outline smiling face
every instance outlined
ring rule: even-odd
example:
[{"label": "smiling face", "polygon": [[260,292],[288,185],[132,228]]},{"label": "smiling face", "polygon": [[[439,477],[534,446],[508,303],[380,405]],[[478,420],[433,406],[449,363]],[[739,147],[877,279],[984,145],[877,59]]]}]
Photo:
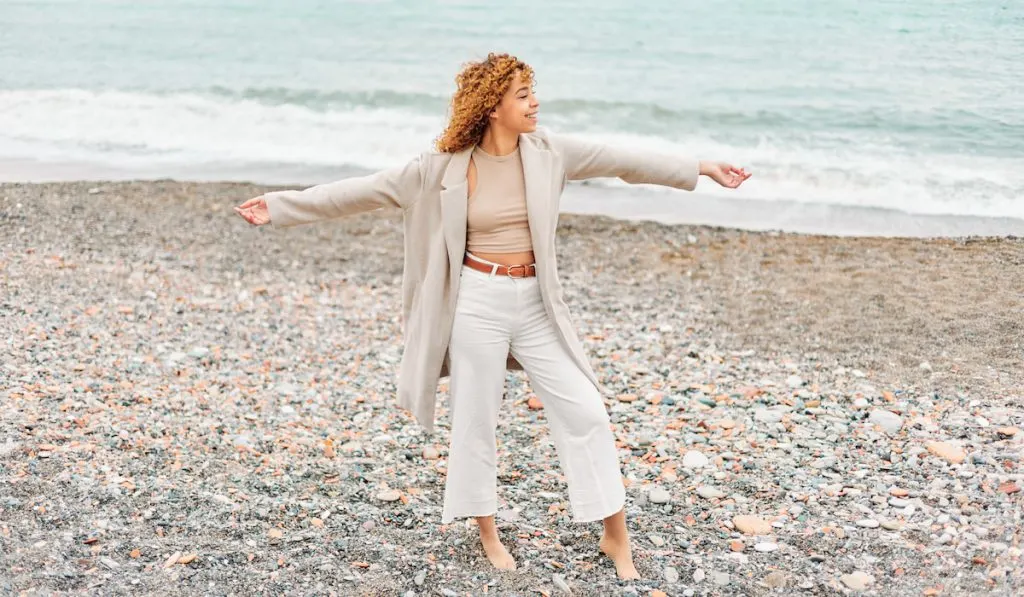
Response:
[{"label": "smiling face", "polygon": [[509,54],[489,53],[486,60],[467,63],[456,76],[457,89],[452,98],[448,125],[435,142],[436,149],[446,153],[454,153],[479,144],[488,129],[496,128],[505,133],[517,134],[536,131],[538,102],[532,92],[534,77],[533,69],[528,64]]},{"label": "smiling face", "polygon": [[515,133],[527,133],[536,131],[539,104],[533,91],[533,78],[524,78],[521,71],[517,71],[507,90],[490,116],[491,125],[501,127]]}]

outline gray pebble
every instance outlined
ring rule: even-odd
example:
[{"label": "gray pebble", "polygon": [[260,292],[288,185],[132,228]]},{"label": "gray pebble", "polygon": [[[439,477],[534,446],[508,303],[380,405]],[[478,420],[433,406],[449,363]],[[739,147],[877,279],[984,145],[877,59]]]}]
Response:
[{"label": "gray pebble", "polygon": [[555,585],[556,589],[568,595],[572,595],[572,591],[563,574],[555,573],[557,574],[553,574],[553,584]]},{"label": "gray pebble", "polygon": [[205,358],[207,356],[211,353],[210,348],[199,346],[194,348],[189,351],[188,356],[199,359]]},{"label": "gray pebble", "polygon": [[875,581],[873,576],[862,571],[856,571],[852,573],[843,575],[840,578],[841,582],[851,589],[857,591],[863,590],[869,585]]},{"label": "gray pebble", "polygon": [[780,571],[774,571],[765,576],[763,581],[766,585],[772,588],[780,588],[785,587],[788,583],[788,578],[786,574]]},{"label": "gray pebble", "polygon": [[726,495],[724,492],[716,488],[708,486],[701,486],[697,488],[696,493],[701,497],[708,500],[715,499],[720,499]]},{"label": "gray pebble", "polygon": [[760,422],[772,424],[780,422],[785,414],[778,410],[772,410],[761,408],[754,410],[754,420]]}]

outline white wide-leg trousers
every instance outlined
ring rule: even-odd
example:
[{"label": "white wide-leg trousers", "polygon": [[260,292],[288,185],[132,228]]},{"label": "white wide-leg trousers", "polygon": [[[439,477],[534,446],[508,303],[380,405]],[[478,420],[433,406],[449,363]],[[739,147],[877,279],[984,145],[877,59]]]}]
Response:
[{"label": "white wide-leg trousers", "polygon": [[575,522],[598,521],[624,508],[625,494],[614,438],[600,393],[575,363],[544,308],[537,278],[513,278],[485,273],[463,266],[451,341],[450,402],[451,433],[442,520],[446,524],[457,518],[494,515],[497,508],[496,426],[506,378],[506,359],[509,352],[521,363],[544,408],[568,488],[571,511]]}]

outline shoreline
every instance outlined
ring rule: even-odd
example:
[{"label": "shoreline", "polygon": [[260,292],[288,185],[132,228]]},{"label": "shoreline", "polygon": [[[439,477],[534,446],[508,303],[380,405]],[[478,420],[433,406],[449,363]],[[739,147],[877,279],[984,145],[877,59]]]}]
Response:
[{"label": "shoreline", "polygon": [[[606,216],[624,220],[647,220],[658,223],[712,226],[745,231],[773,231],[846,237],[919,238],[1004,237],[1024,236],[1024,219],[1002,216],[915,213],[892,208],[797,201],[735,198],[716,189],[713,194],[699,190],[688,192],[652,187],[619,185],[607,186],[573,182],[567,186],[562,198],[562,213]],[[40,184],[90,182],[98,184],[131,182],[137,183],[170,181],[199,184],[238,184],[279,188],[302,188],[344,177],[366,174],[368,170],[349,168],[330,169],[314,167],[304,169],[276,164],[257,164],[239,165],[211,163],[204,167],[165,165],[131,168],[87,162],[40,162],[22,159],[0,160],[0,184]]]},{"label": "shoreline", "polygon": [[[843,305],[841,323],[850,334],[858,333],[858,318],[869,311],[884,318],[892,300],[914,300],[921,311],[901,314],[921,318],[916,324],[892,321],[889,325],[941,337],[941,332],[955,329],[957,318],[977,318],[985,307],[1004,324],[988,330],[977,339],[997,342],[1005,375],[1017,357],[1024,363],[1024,349],[1011,349],[1020,321],[1024,321],[1024,300],[1011,289],[1024,288],[1024,240],[1014,236],[920,237],[850,236],[771,230],[752,230],[704,224],[664,223],[652,220],[618,218],[600,214],[561,213],[558,246],[561,272],[577,267],[572,256],[579,254],[594,256],[603,237],[627,242],[627,254],[637,253],[630,262],[642,262],[656,280],[682,284],[712,306],[732,305],[733,312],[712,321],[739,341],[738,351],[759,340],[743,326],[774,328],[777,342],[790,338],[777,321],[752,320],[747,311],[753,305],[782,317],[778,304],[794,302],[789,295],[805,296],[804,303],[820,305],[815,315],[801,318],[803,328],[819,330],[821,318],[834,317],[829,311]],[[34,195],[64,188],[89,201],[134,197],[169,218],[172,206],[160,204],[155,192],[162,189],[188,208],[215,192],[214,203],[199,206],[207,218],[227,214],[229,227],[245,223],[231,221],[232,206],[260,193],[290,187],[239,182],[194,182],[165,179],[155,180],[55,183],[0,183],[0,191],[7,189]],[[401,213],[383,210],[311,225],[317,229],[362,230],[368,222],[389,222],[388,236],[401,229]],[[951,363],[949,352],[915,344],[921,363],[930,359]],[[401,234],[378,252],[390,254],[400,266],[390,273],[401,276]],[[308,234],[300,230],[284,230],[282,236],[266,238],[273,245]],[[958,276],[964,285],[959,294],[945,301],[941,296],[951,291],[947,281]],[[600,279],[584,268],[572,274],[591,284]],[[685,280],[672,280],[684,265]],[[782,342],[799,354],[801,344]],[[0,205],[7,209],[11,201],[2,195]],[[30,200],[22,202],[22,210],[33,209]],[[139,206],[121,205],[122,210],[135,211]],[[967,295],[977,298],[975,303],[962,302]],[[904,358],[890,355],[887,365]],[[740,287],[752,295],[735,296]],[[884,359],[876,358],[873,362],[882,367]],[[236,198],[234,203],[226,204],[228,195]],[[885,320],[866,320],[874,326]]]},{"label": "shoreline", "polygon": [[650,193],[625,189],[600,189],[601,200],[591,202],[589,196],[595,192],[585,184],[567,188],[562,201],[562,209],[580,215],[599,215],[631,220],[646,220],[667,225],[709,226],[751,232],[777,231],[782,233],[867,238],[911,238],[1024,237],[1024,219],[1006,217],[911,213],[894,209],[782,200],[757,200],[705,194],[697,191],[680,195],[662,192]]}]

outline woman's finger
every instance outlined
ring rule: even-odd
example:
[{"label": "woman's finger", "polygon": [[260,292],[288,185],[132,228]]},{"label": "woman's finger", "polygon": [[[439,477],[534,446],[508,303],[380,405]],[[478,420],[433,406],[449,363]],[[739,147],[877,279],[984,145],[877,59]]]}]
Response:
[{"label": "woman's finger", "polygon": [[262,196],[258,196],[250,199],[246,201],[238,207],[245,209],[253,207],[259,204],[262,199]]}]

